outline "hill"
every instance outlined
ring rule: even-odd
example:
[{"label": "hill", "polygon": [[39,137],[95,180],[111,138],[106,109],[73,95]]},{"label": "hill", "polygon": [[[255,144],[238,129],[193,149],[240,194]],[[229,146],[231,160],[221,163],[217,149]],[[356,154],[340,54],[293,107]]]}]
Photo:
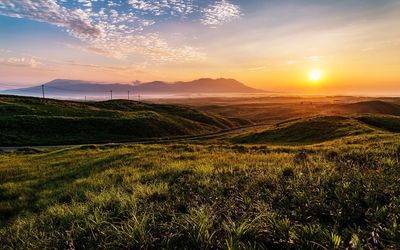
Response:
[{"label": "hill", "polygon": [[131,101],[117,100],[102,102],[80,102],[64,101],[26,97],[0,96],[0,145],[4,146],[11,145],[40,145],[85,143],[126,141],[144,138],[154,138],[175,136],[194,135],[217,131],[235,126],[235,122],[218,116],[212,115],[183,106],[139,103]]},{"label": "hill", "polygon": [[[59,79],[43,84],[46,92],[52,94],[53,93],[59,94],[63,93],[68,94],[101,94],[107,93],[111,90],[116,94],[121,93],[126,94],[127,90],[132,92],[130,93],[152,94],[184,94],[213,93],[258,93],[263,91],[251,88],[233,79],[216,79],[205,78],[187,82],[168,83],[160,81],[156,81],[147,83],[142,83],[134,86],[133,84],[124,84],[114,83],[110,84],[77,80]],[[40,94],[42,90],[42,86],[40,84],[39,86],[3,91],[3,93],[28,95],[29,93],[34,94]]]},{"label": "hill", "polygon": [[365,115],[357,117],[358,120],[364,123],[382,130],[385,130],[391,132],[399,133],[400,131],[400,117],[395,116],[383,115]]},{"label": "hill", "polygon": [[377,100],[373,100],[375,101],[356,102],[358,103],[344,104],[339,106],[339,108],[349,113],[367,114],[382,114],[400,116],[400,105],[392,102],[388,102]]},{"label": "hill", "polygon": [[373,132],[373,130],[364,124],[360,123],[358,120],[347,117],[337,116],[323,116],[321,117],[317,117],[302,119],[276,125],[274,128],[259,132],[247,134],[234,138],[234,141],[240,143],[248,143],[261,144],[265,143],[280,144],[309,144],[318,143],[347,136],[356,135]]}]

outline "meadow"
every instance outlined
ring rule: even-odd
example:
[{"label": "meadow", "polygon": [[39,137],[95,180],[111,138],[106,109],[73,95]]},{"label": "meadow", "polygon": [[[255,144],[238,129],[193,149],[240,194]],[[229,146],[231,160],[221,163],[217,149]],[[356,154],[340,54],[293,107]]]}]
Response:
[{"label": "meadow", "polygon": [[66,244],[81,249],[216,249],[398,249],[400,245],[400,229],[398,225],[400,210],[400,139],[398,135],[383,132],[375,134],[351,136],[318,144],[303,146],[290,146],[218,144],[202,143],[196,144],[142,145],[123,146],[110,144],[41,150],[29,148],[10,153],[0,153],[0,208],[1,220],[0,239],[5,249],[28,249],[65,248]]},{"label": "meadow", "polygon": [[[101,143],[51,148],[23,147],[11,152],[0,151],[0,240],[2,249],[289,249],[400,249],[400,137],[399,130],[400,118],[395,114],[400,106],[394,102],[368,101],[341,106],[321,104],[308,106],[313,110],[287,120],[280,118],[266,127],[259,127],[211,138],[186,138],[179,142],[168,141],[130,144]],[[1,119],[9,123],[1,123],[0,138],[7,138],[0,143],[41,142],[33,129],[24,130],[23,123],[10,123],[14,119],[25,119],[29,125],[37,125],[39,120],[63,119],[61,125],[53,126],[40,139],[64,142],[77,132],[67,120],[73,118],[81,121],[83,129],[91,127],[97,131],[94,135],[89,130],[77,137],[81,141],[119,140],[115,133],[103,135],[102,131],[107,128],[125,134],[130,132],[135,121],[126,125],[126,130],[118,130],[119,119],[130,119],[144,112],[175,120],[175,124],[185,130],[171,129],[178,135],[207,133],[250,123],[258,117],[265,122],[271,110],[257,111],[252,117],[223,115],[218,112],[207,112],[180,105],[167,105],[117,101],[85,103],[12,97],[7,99],[3,97],[0,101]],[[145,123],[137,135],[146,136],[145,131],[154,131],[165,137],[170,136],[169,130],[140,118]],[[87,123],[84,119],[108,119],[111,124]],[[294,104],[283,104],[279,107],[290,109]],[[303,104],[297,104],[296,110],[300,110]],[[370,114],[361,114],[366,111],[375,111]],[[57,130],[62,124],[64,130]]]},{"label": "meadow", "polygon": [[98,102],[79,102],[37,98],[0,95],[0,146],[56,145],[117,142],[137,140],[152,138],[184,136],[203,134],[230,128],[249,123],[241,119],[227,119],[217,115],[208,114],[183,105],[173,105],[153,104],[124,100],[118,100]]}]

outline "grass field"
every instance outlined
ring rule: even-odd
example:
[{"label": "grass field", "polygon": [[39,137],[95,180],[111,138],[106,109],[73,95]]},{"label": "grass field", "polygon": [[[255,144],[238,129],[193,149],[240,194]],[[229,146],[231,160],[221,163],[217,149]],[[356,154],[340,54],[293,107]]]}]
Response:
[{"label": "grass field", "polygon": [[[289,120],[281,120],[267,128],[257,128],[213,138],[175,143],[136,145],[101,144],[47,149],[23,148],[13,152],[0,152],[0,249],[111,249],[400,249],[400,150],[399,117],[379,114],[346,114],[325,116],[309,113],[302,118],[295,116]],[[118,135],[137,137],[132,128],[141,132],[140,136],[147,137],[152,130],[165,137],[171,134],[194,134],[234,127],[248,122],[243,116],[225,118],[201,112],[187,106],[150,104],[121,101],[90,103],[66,102],[15,97],[11,99],[0,98],[1,144],[20,142],[18,139],[35,143],[46,141],[100,141],[104,139],[119,140]],[[47,129],[43,137],[38,137],[32,125]],[[379,107],[385,107],[385,112],[395,106],[379,103]],[[89,128],[99,133],[94,137],[87,132]],[[367,108],[365,103],[350,106]],[[374,111],[378,107],[372,101]],[[126,125],[121,119],[129,120]],[[75,131],[87,131],[80,134]]]},{"label": "grass field", "polygon": [[[313,144],[348,136],[372,133],[377,133],[378,131],[352,117],[334,116],[318,116],[320,117],[315,117],[303,119],[298,119],[291,121],[276,124],[273,128],[258,132],[251,132],[247,134],[239,136],[233,139],[235,142],[257,144],[267,143],[293,145],[304,144]],[[396,120],[400,121],[397,117]]]},{"label": "grass field", "polygon": [[398,135],[387,133],[345,137],[318,145],[286,147],[282,146],[218,144],[202,145],[187,144],[119,146],[113,145],[87,146],[48,150],[21,150],[17,152],[0,154],[0,208],[1,220],[0,239],[5,249],[30,249],[63,248],[66,242],[80,249],[118,248],[231,249],[263,248],[272,249],[351,249],[374,248],[396,249],[400,248],[400,229],[398,225],[400,213],[400,141]]},{"label": "grass field", "polygon": [[101,102],[82,102],[64,101],[26,97],[0,96],[0,146],[13,146],[74,144],[116,142],[140,139],[204,134],[230,128],[248,123],[240,119],[231,120],[215,115],[207,114],[185,106],[140,103],[131,101],[118,100]]}]

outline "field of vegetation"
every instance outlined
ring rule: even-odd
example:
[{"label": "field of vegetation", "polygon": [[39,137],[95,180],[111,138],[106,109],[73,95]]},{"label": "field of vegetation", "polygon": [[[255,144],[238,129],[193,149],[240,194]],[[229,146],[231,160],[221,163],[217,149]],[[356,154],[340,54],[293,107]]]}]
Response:
[{"label": "field of vegetation", "polygon": [[260,144],[264,143],[283,145],[302,145],[319,143],[340,138],[357,135],[380,134],[390,132],[400,132],[400,117],[396,116],[380,115],[355,115],[351,116],[319,116],[301,119],[296,119],[278,123],[268,129],[260,131],[251,131],[235,137],[232,141],[237,143]]},{"label": "field of vegetation", "polygon": [[400,245],[400,139],[398,135],[384,132],[361,135],[349,136],[319,144],[304,146],[281,146],[222,144],[187,144],[118,146],[113,144],[74,147],[48,150],[26,149],[11,153],[0,153],[0,240],[4,249],[28,249],[65,248],[66,244],[81,249],[117,248],[224,249],[360,249],[365,248],[398,249]]},{"label": "field of vegetation", "polygon": [[154,138],[204,134],[238,126],[242,124],[249,124],[245,121],[240,119],[226,119],[217,115],[210,115],[185,106],[140,103],[132,101],[119,100],[100,102],[84,102],[62,101],[49,99],[43,100],[39,98],[8,96],[0,96],[0,146],[54,145],[67,144],[99,143],[129,141],[147,138]]},{"label": "field of vegetation", "polygon": [[[353,110],[354,114],[314,115],[307,113],[306,117],[280,121],[266,128],[256,128],[216,138],[157,144],[93,144],[51,148],[22,148],[12,152],[0,152],[0,249],[277,249],[400,249],[400,117],[392,115],[398,104],[375,102],[363,102],[344,106]],[[229,116],[225,118],[180,105],[149,104],[121,101],[85,103],[10,97],[0,99],[0,133],[1,145],[34,144],[64,142],[119,141],[119,135],[129,138],[207,133],[247,124],[249,119],[243,116]],[[375,114],[361,114],[369,110],[374,110]],[[88,133],[93,129],[99,134]]]}]

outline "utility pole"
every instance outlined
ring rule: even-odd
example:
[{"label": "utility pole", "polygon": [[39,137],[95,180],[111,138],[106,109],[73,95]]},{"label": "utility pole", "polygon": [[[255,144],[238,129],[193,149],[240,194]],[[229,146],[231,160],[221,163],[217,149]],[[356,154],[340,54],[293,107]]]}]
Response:
[{"label": "utility pole", "polygon": [[110,90],[111,100],[113,99],[113,92],[114,91]]},{"label": "utility pole", "polygon": [[128,100],[130,100],[130,91],[128,89]]},{"label": "utility pole", "polygon": [[42,94],[44,100],[45,98],[44,85],[40,86],[42,87]]},{"label": "utility pole", "polygon": [[138,94],[138,102],[140,102],[140,94]]},{"label": "utility pole", "polygon": [[85,95],[85,103],[87,101],[87,97]]}]

